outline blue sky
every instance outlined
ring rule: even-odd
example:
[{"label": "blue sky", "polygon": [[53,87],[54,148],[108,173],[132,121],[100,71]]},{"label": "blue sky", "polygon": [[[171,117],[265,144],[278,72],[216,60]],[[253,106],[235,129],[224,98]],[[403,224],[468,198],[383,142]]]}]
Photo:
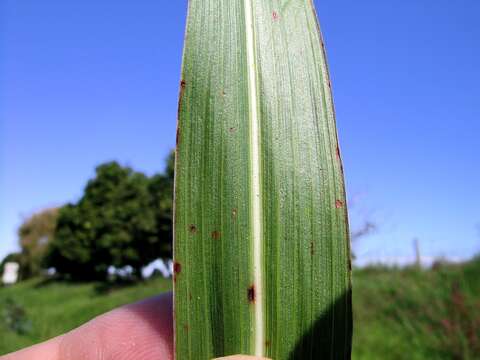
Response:
[{"label": "blue sky", "polygon": [[[352,221],[354,229],[366,219],[377,222],[378,232],[354,245],[360,262],[395,259],[401,261],[412,256],[412,239],[418,237],[424,257],[467,258],[480,251],[480,238],[476,226],[480,221],[480,154],[478,136],[480,132],[480,56],[478,15],[480,8],[479,0],[451,0],[359,1],[325,0],[316,2],[328,53],[349,195],[353,202]],[[178,88],[187,1],[125,1],[3,0],[0,4],[0,258],[16,248],[16,228],[24,217],[39,209],[77,200],[97,164],[114,159],[150,174],[162,170],[167,152],[174,147]]]}]

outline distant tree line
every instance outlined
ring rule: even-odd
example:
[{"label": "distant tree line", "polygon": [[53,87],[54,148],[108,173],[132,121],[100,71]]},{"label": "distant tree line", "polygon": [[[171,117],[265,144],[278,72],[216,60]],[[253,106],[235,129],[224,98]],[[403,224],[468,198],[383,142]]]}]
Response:
[{"label": "distant tree line", "polygon": [[[149,176],[113,161],[97,166],[94,177],[87,183],[82,196],[76,203],[67,204],[59,208],[46,209],[25,220],[18,230],[19,243],[21,251],[7,256],[0,265],[2,271],[4,262],[13,261],[20,264],[20,278],[24,279],[40,275],[48,269],[53,268],[58,276],[73,280],[107,280],[109,267],[122,268],[131,267],[133,277],[140,278],[141,269],[152,261],[161,258],[166,259],[172,257],[172,227],[174,168],[174,152],[167,159],[167,163],[164,172]],[[363,226],[352,232],[351,236],[353,242],[376,231],[376,224],[367,220]]]},{"label": "distant tree line", "polygon": [[59,208],[45,210],[32,216],[23,223],[18,232],[21,252],[8,255],[3,261],[17,261],[21,268],[21,279],[37,276],[47,269],[54,268],[57,275],[73,280],[107,280],[109,267],[123,268],[127,266],[131,268],[134,277],[140,278],[142,268],[157,258],[172,258],[172,217],[173,199],[174,157],[173,152],[168,159],[165,171],[150,177],[114,162],[105,163],[96,168],[95,177],[88,182],[80,199],[75,203],[67,204]]}]

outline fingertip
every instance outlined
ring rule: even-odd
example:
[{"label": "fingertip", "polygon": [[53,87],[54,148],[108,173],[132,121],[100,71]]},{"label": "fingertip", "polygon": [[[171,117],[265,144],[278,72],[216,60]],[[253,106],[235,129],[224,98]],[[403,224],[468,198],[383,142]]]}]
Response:
[{"label": "fingertip", "polygon": [[158,358],[168,360],[173,359],[173,332],[172,297],[169,293],[137,303],[116,309],[97,318],[65,335],[60,345],[61,359],[82,360],[110,359],[127,360],[146,360]]},{"label": "fingertip", "polygon": [[59,351],[59,344],[62,338],[61,336],[43,343],[35,345],[25,349],[9,354],[2,356],[0,356],[0,360],[30,360],[34,359],[51,360],[60,360]]}]

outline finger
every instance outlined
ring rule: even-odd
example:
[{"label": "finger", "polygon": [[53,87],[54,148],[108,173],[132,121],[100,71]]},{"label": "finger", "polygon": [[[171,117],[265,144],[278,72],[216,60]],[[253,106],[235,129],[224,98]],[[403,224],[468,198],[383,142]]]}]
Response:
[{"label": "finger", "polygon": [[20,352],[8,355],[0,360],[29,360],[33,359],[60,360],[173,360],[173,332],[172,297],[170,293],[149,300],[119,308],[96,318],[82,326],[62,336]]},{"label": "finger", "polygon": [[36,345],[20,351],[4,356],[0,356],[0,360],[30,360],[34,359],[51,360],[59,360],[58,347],[61,337],[58,337],[44,343]]}]

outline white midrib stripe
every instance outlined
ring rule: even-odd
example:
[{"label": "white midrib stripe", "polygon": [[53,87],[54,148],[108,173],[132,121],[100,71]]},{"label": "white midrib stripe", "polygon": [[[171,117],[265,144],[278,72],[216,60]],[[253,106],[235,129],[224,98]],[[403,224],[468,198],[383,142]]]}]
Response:
[{"label": "white midrib stripe", "polygon": [[254,326],[255,340],[255,356],[264,356],[264,339],[265,335],[264,324],[264,312],[262,270],[262,209],[261,186],[260,173],[261,169],[260,154],[260,120],[258,114],[257,79],[256,73],[255,50],[255,39],[253,19],[253,0],[244,0],[245,8],[246,41],[247,55],[248,81],[249,105],[250,133],[251,190],[251,216],[254,264],[255,308],[255,322]]}]

